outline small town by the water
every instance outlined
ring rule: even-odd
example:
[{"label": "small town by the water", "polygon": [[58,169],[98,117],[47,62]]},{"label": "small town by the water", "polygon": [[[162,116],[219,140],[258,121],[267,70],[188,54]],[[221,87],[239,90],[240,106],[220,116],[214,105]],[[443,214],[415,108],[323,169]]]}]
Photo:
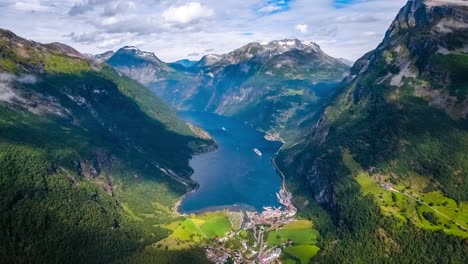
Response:
[{"label": "small town by the water", "polygon": [[[210,261],[214,263],[227,263],[229,259],[234,263],[259,263],[263,264],[272,263],[281,263],[280,256],[282,251],[280,245],[270,246],[265,242],[265,235],[267,232],[277,230],[284,226],[298,220],[295,217],[297,210],[292,204],[292,194],[284,189],[281,189],[277,196],[278,200],[284,206],[279,208],[269,207],[265,207],[262,212],[245,211],[235,212],[240,218],[241,227],[237,232],[229,231],[225,236],[216,238],[214,243],[206,247],[206,253]],[[228,246],[233,241],[240,241],[241,245],[238,249],[233,249]],[[293,241],[285,241],[281,246],[289,246]],[[244,234],[253,233],[253,240]]]}]

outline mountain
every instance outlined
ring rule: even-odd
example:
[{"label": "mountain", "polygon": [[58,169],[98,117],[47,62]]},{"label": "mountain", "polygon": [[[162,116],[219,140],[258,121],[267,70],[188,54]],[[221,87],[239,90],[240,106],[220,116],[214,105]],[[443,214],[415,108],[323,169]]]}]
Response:
[{"label": "mountain", "polygon": [[98,62],[99,63],[105,62],[112,57],[115,53],[114,51],[108,51],[101,54],[93,55],[89,55],[89,59],[90,58]]},{"label": "mountain", "polygon": [[[468,259],[468,219],[466,215],[468,211],[468,101],[467,97],[468,87],[468,5],[466,1],[414,0],[409,2],[401,10],[387,32],[383,41],[375,50],[368,53],[356,62],[338,90],[331,104],[324,110],[320,119],[304,139],[281,153],[277,161],[287,173],[289,186],[297,194],[296,205],[321,224],[321,234],[329,233],[328,246],[316,260],[320,263],[408,263],[412,262],[437,263],[465,263]],[[315,212],[322,209],[327,213],[320,215]]]},{"label": "mountain", "polygon": [[[146,247],[168,235],[168,231],[159,225],[173,218],[172,208],[180,196],[196,185],[188,178],[192,171],[188,162],[193,155],[213,148],[214,142],[205,136],[198,136],[199,130],[178,119],[175,111],[152,94],[147,88],[117,72],[106,64],[100,64],[70,47],[59,43],[43,44],[21,38],[6,30],[0,30],[0,241],[0,255],[3,261],[14,263],[18,261],[48,263],[82,262],[105,263],[130,260],[144,253]],[[203,253],[195,250],[175,252],[156,250],[152,252],[164,263],[171,261],[185,262],[187,258],[204,259]]]},{"label": "mountain", "polygon": [[186,68],[189,68],[196,64],[197,61],[187,60],[189,59],[182,59],[184,60],[180,60],[173,63],[171,64],[177,64],[182,66]]},{"label": "mountain", "polygon": [[146,84],[167,78],[174,70],[165,63],[160,60],[154,53],[146,52],[140,50],[132,46],[127,46],[120,49],[107,60],[107,63],[113,66],[126,75],[145,84]]},{"label": "mountain", "polygon": [[349,66],[353,66],[354,64],[354,62],[346,59],[344,58],[338,58],[339,61]]},{"label": "mountain", "polygon": [[212,112],[235,117],[247,122],[260,129],[271,132],[284,130],[289,127],[311,125],[301,123],[303,115],[309,115],[318,105],[322,105],[348,71],[348,66],[324,53],[317,44],[293,39],[289,40],[274,41],[267,43],[250,43],[225,55],[207,55],[191,67],[185,68],[164,64],[160,61],[152,62],[141,58],[142,51],[134,51],[135,56],[131,58],[119,59],[125,48],[118,52],[107,62],[116,69],[148,86],[153,91],[168,102],[180,109]]}]

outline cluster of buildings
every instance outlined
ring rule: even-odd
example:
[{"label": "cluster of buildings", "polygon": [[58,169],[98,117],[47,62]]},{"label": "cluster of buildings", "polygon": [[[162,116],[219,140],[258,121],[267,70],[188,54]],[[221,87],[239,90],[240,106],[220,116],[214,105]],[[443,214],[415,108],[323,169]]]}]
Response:
[{"label": "cluster of buildings", "polygon": [[[281,249],[273,247],[265,251],[266,247],[264,244],[264,232],[267,230],[274,230],[295,221],[295,215],[298,211],[292,204],[292,194],[282,189],[277,195],[279,201],[285,208],[264,207],[262,213],[254,212],[245,212],[246,217],[244,217],[241,230],[236,232],[230,232],[224,237],[217,238],[215,243],[207,248],[207,255],[209,260],[214,263],[226,263],[228,259],[236,263],[259,263],[263,264],[280,263],[279,258],[281,254]],[[248,246],[246,241],[239,236],[242,230],[253,230],[254,236],[256,241],[253,246]],[[226,246],[230,240],[237,240],[241,246],[234,250]]]},{"label": "cluster of buildings", "polygon": [[280,248],[276,248],[273,253],[269,254],[266,254],[259,257],[258,260],[260,264],[268,264],[272,263],[272,262],[280,257],[281,253],[282,252]]},{"label": "cluster of buildings", "polygon": [[285,191],[287,190],[281,189],[276,195],[280,203],[286,207],[287,208],[291,206],[292,204],[292,193]]},{"label": "cluster of buildings", "polygon": [[208,258],[212,263],[219,264],[226,263],[227,261],[231,256],[231,252],[224,248],[223,247],[219,248],[213,247],[211,247],[206,250],[207,259]]},{"label": "cluster of buildings", "polygon": [[281,226],[289,223],[294,221],[294,215],[296,214],[296,210],[283,210],[280,208],[264,207],[264,211],[260,214],[256,212],[246,212],[247,218],[242,226],[246,229],[251,229],[258,225]]}]

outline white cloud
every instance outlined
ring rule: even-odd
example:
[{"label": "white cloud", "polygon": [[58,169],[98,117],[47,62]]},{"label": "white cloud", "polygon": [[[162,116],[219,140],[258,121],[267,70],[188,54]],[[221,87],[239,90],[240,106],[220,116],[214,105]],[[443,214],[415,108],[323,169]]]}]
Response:
[{"label": "white cloud", "polygon": [[295,29],[300,32],[300,33],[305,34],[308,32],[308,25],[306,24],[299,24],[295,26]]},{"label": "white cloud", "polygon": [[362,33],[364,34],[362,35],[367,36],[375,36],[379,35],[375,32],[369,31],[367,31]]},{"label": "white cloud", "polygon": [[[72,46],[81,52],[92,53],[101,53],[111,49],[115,50],[125,45],[138,45],[139,48],[152,52],[165,61],[174,61],[185,58],[191,53],[198,52],[199,56],[189,57],[194,60],[207,53],[225,53],[253,41],[261,42],[286,38],[298,38],[318,43],[324,51],[333,56],[355,60],[378,45],[398,11],[408,0],[385,0],[357,1],[342,8],[336,8],[331,0],[314,0],[312,6],[309,0],[297,0],[285,2],[264,0],[119,0],[0,0],[0,27],[8,29],[23,37],[40,42],[61,42]],[[259,12],[262,7],[265,13]]]},{"label": "white cloud", "polygon": [[214,13],[214,11],[208,7],[201,4],[197,2],[191,2],[181,6],[173,6],[169,8],[162,13],[162,17],[168,22],[172,23],[185,24],[198,20],[205,18],[211,17]]},{"label": "white cloud", "polygon": [[258,8],[258,12],[265,13],[271,13],[277,11],[282,10],[282,7],[274,5],[267,5],[263,7],[259,9]]},{"label": "white cloud", "polygon": [[14,4],[14,8],[18,10],[27,11],[45,11],[49,10],[49,7],[41,4],[41,1],[37,0],[32,0],[28,1],[19,1]]}]

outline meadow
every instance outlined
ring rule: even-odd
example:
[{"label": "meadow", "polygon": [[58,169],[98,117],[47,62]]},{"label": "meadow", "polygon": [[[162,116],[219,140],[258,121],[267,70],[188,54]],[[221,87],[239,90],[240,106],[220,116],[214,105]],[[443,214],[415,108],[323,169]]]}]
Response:
[{"label": "meadow", "polygon": [[[403,224],[409,220],[418,227],[433,231],[441,230],[447,234],[468,238],[468,203],[464,202],[458,202],[453,199],[447,197],[440,191],[433,188],[434,183],[427,178],[416,174],[412,174],[396,181],[394,177],[383,175],[372,176],[367,172],[363,170],[348,151],[343,151],[343,161],[354,176],[361,188],[361,192],[365,195],[372,195],[377,202],[383,214],[397,219]],[[391,186],[392,190],[384,187],[384,185]]]},{"label": "meadow", "polygon": [[283,245],[284,243],[291,242],[291,245],[283,248],[283,261],[294,263],[298,261],[301,263],[309,263],[310,259],[316,255],[320,249],[316,245],[319,234],[313,227],[313,222],[306,220],[300,220],[286,225],[282,228],[278,230],[268,232],[267,240],[268,246],[274,246]]},{"label": "meadow", "polygon": [[217,212],[210,212],[197,215],[191,215],[183,220],[177,221],[167,224],[161,225],[160,227],[168,230],[172,233],[168,237],[152,245],[157,248],[162,248],[172,250],[180,250],[198,246],[214,239],[217,237],[222,237],[226,235],[226,233],[230,231],[232,227],[228,217],[225,211],[221,211]]}]

